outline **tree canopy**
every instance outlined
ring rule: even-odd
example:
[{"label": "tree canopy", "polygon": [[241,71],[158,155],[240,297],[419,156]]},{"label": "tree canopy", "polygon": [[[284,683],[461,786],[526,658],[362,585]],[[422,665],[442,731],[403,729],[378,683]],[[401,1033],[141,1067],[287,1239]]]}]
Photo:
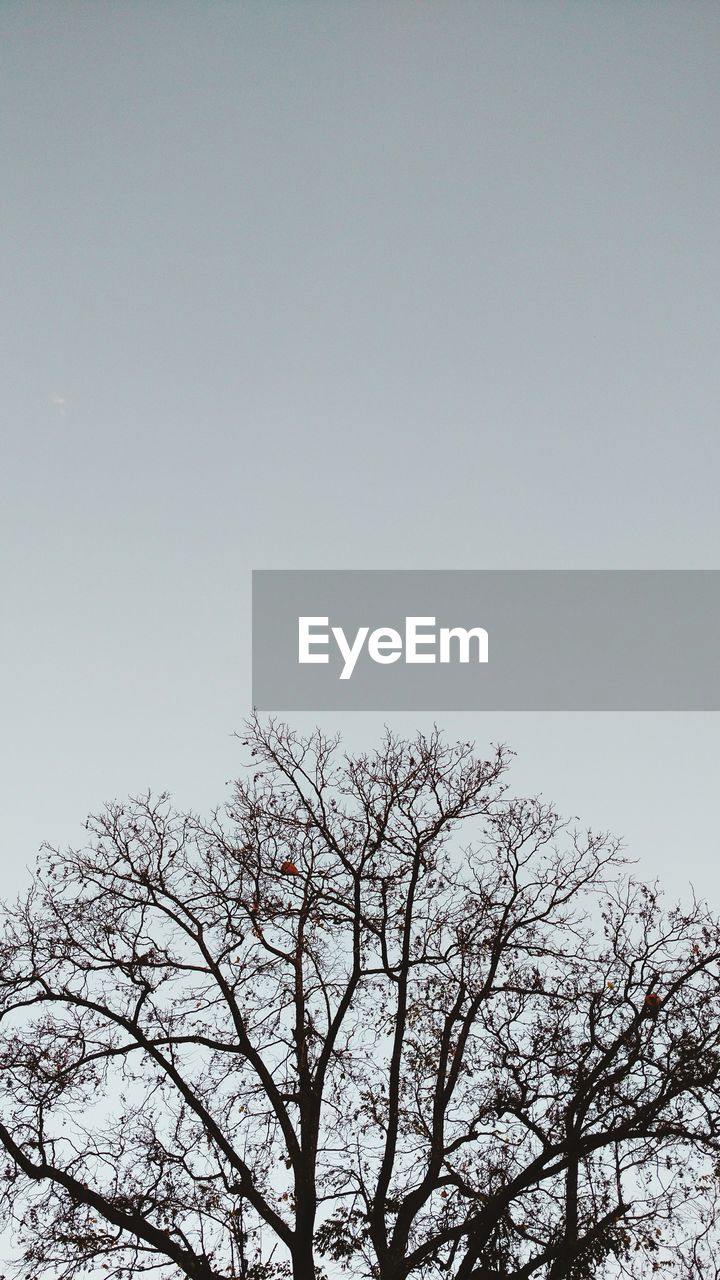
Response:
[{"label": "tree canopy", "polygon": [[404,741],[388,733],[375,753],[351,756],[319,731],[303,738],[283,724],[253,720],[243,738],[248,762],[224,806],[207,820],[174,810],[166,793],[110,804],[90,819],[81,850],[44,848],[28,893],[4,909],[0,940],[0,1130],[3,1200],[18,1233],[20,1280],[72,1280],[83,1275],[208,1280],[303,1280],[345,1274],[358,1280],[515,1280],[648,1275],[670,1266],[673,1277],[713,1276],[720,1137],[718,1108],[720,927],[706,904],[664,908],[658,888],[635,880],[614,839],[571,827],[541,798],[516,798],[508,788],[509,752],[501,747],[479,757],[470,742],[447,743],[438,732]]}]

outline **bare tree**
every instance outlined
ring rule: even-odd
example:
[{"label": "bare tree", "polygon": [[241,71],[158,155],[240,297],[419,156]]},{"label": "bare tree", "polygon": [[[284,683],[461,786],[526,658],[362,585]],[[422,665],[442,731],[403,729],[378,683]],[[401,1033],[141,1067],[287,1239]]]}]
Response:
[{"label": "bare tree", "polygon": [[80,851],[43,850],[31,891],[4,913],[0,986],[0,1141],[5,1152],[4,1199],[19,1232],[22,1280],[70,1280],[86,1272],[120,1278],[144,1272],[209,1280],[311,1280],[329,1272],[382,1280],[443,1276],[472,1280],[646,1275],[672,1261],[674,1276],[711,1276],[718,1158],[718,924],[701,903],[665,912],[655,889],[632,881],[613,840],[572,831],[542,801],[511,799],[506,789],[507,751],[479,760],[469,743],[446,744],[437,733],[405,743],[388,734],[376,754],[350,758],[318,732],[304,740],[282,725],[254,721],[245,738],[251,765],[211,821],[174,812],[166,795],[110,805],[88,822],[88,844]]}]

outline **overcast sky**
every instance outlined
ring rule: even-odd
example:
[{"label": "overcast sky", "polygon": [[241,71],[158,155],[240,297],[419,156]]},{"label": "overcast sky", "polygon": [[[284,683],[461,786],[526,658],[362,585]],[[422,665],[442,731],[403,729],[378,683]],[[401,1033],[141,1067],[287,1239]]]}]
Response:
[{"label": "overcast sky", "polygon": [[[248,712],[251,568],[717,568],[719,450],[720,6],[713,0],[394,2],[4,2],[0,10],[2,224],[1,693],[3,890],[20,887],[40,840],[76,841],[86,812],[112,796],[167,786],[180,805],[208,810],[238,766],[234,732]],[[647,875],[661,874],[675,893],[691,879],[720,906],[716,806],[720,728],[717,715],[470,715],[439,718],[452,734],[505,740],[519,752],[515,784],[624,837]],[[322,717],[356,745],[378,737],[382,716]],[[412,730],[427,717],[391,716],[393,727]]]}]

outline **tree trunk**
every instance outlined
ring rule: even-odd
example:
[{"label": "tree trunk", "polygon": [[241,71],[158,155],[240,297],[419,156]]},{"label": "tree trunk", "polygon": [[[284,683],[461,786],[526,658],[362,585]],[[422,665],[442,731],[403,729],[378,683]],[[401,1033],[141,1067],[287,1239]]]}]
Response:
[{"label": "tree trunk", "polygon": [[292,1272],[293,1280],[315,1280],[316,1274],[312,1238],[308,1241],[298,1245],[293,1251],[292,1262]]}]

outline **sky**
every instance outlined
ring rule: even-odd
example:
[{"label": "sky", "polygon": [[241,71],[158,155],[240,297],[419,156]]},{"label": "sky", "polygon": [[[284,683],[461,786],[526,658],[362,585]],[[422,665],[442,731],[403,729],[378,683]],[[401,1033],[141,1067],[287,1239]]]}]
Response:
[{"label": "sky", "polygon": [[[168,788],[179,806],[208,812],[239,768],[238,731],[250,709],[250,576],[252,568],[717,568],[719,453],[720,6],[708,0],[541,0],[170,2],[5,1],[0,8],[1,298],[0,586],[1,893],[22,890],[40,841],[79,842],[85,815],[111,797]],[[643,875],[660,877],[674,896],[692,884],[720,907],[719,836],[715,818],[720,736],[717,714],[471,714],[436,717],[450,735],[507,742],[518,753],[513,775],[518,791],[541,793],[582,822],[623,836]],[[385,721],[402,733],[429,726],[431,716],[294,716],[293,724],[341,730],[350,749],[377,741]]]}]

